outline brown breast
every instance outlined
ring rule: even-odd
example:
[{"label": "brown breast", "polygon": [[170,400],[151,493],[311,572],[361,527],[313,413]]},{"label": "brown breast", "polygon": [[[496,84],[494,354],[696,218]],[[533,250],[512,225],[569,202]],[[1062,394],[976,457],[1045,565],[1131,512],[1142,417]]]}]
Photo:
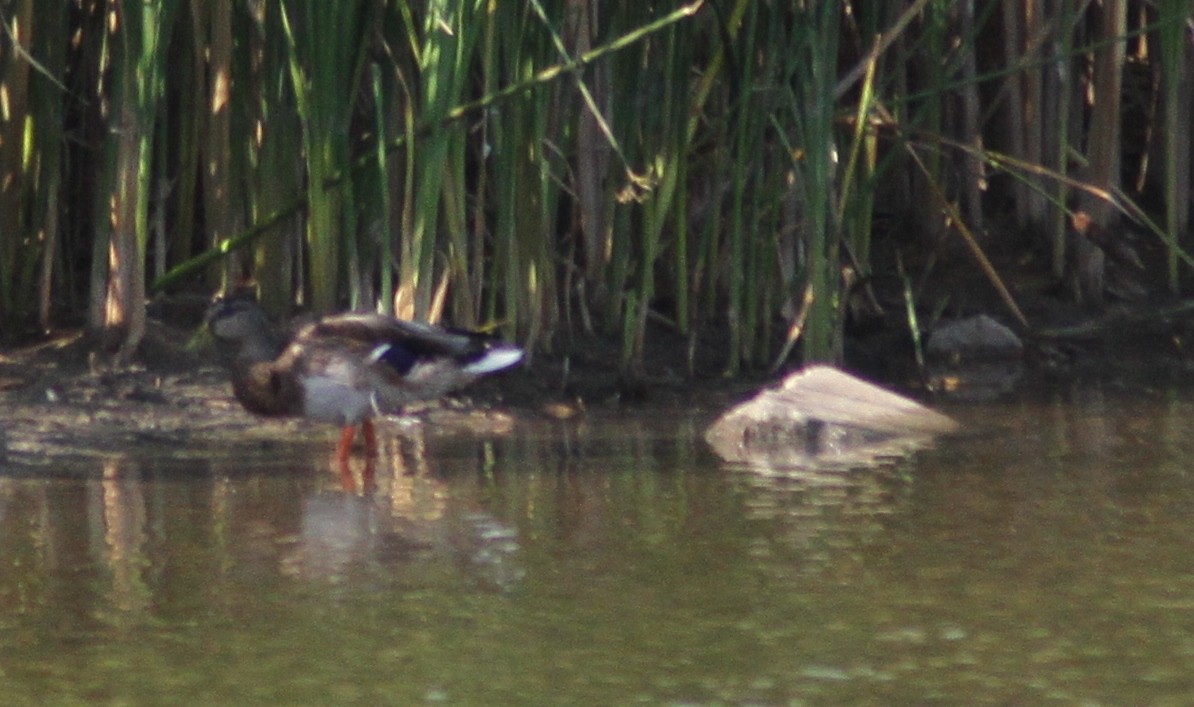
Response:
[{"label": "brown breast", "polygon": [[278,369],[274,362],[257,362],[255,363],[239,363],[233,367],[232,379],[234,395],[245,409],[255,414],[266,416],[298,416],[303,414],[301,386],[293,375],[288,375]]}]

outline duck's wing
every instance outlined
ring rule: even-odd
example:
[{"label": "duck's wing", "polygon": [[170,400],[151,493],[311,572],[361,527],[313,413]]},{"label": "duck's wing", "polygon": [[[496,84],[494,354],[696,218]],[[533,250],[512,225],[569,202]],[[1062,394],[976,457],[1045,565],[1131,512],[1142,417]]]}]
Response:
[{"label": "duck's wing", "polygon": [[350,313],[326,317],[307,326],[296,335],[295,343],[307,341],[326,343],[337,340],[344,349],[359,351],[368,365],[387,367],[389,373],[406,376],[418,368],[433,364],[437,367],[453,367],[470,374],[479,375],[511,366],[522,358],[522,351],[483,334],[399,319],[373,313]]},{"label": "duck's wing", "polygon": [[337,340],[372,347],[384,344],[400,344],[418,355],[429,356],[454,356],[467,355],[482,345],[483,336],[421,323],[403,320],[372,313],[349,313],[325,317],[301,329],[295,336],[295,342]]}]

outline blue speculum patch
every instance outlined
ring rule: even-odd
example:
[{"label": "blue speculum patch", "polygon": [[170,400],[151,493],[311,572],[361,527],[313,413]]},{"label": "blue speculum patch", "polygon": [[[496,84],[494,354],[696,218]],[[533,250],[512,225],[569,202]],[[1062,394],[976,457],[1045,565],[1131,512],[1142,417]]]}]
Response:
[{"label": "blue speculum patch", "polygon": [[400,344],[388,344],[379,347],[371,353],[370,358],[384,362],[400,374],[404,375],[408,373],[418,360],[419,355]]}]

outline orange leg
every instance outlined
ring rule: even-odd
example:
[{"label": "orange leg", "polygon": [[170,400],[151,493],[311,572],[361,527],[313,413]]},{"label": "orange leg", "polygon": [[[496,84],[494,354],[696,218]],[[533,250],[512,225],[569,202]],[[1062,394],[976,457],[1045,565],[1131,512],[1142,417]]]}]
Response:
[{"label": "orange leg", "polygon": [[362,431],[365,444],[367,457],[374,458],[378,456],[378,450],[375,432],[373,424],[370,419],[366,418],[361,423]]},{"label": "orange leg", "polygon": [[372,494],[375,488],[376,462],[374,458],[370,457],[365,460],[365,465],[361,475],[361,480],[362,484],[361,491],[365,494]]},{"label": "orange leg", "polygon": [[351,464],[346,460],[338,464],[341,487],[344,492],[352,494],[361,493],[367,495],[372,494],[376,487],[375,479],[376,471],[376,459],[369,457],[364,460],[364,465],[360,474],[360,484],[359,489]]},{"label": "orange leg", "polygon": [[347,464],[353,441],[355,437],[355,426],[343,426],[339,443],[337,449],[337,459],[342,466]]},{"label": "orange leg", "polygon": [[[355,480],[349,462],[352,444],[355,438],[355,426],[344,426],[342,431],[336,455],[342,486],[345,491],[353,492],[357,491]],[[378,453],[375,430],[370,420],[366,419],[361,424],[366,450],[365,468],[362,472],[362,491],[371,492],[374,486],[375,466],[375,459]]]},{"label": "orange leg", "polygon": [[347,460],[343,460],[338,463],[338,468],[341,484],[341,488],[346,492],[351,493],[355,493],[356,489],[355,479],[350,465]]}]

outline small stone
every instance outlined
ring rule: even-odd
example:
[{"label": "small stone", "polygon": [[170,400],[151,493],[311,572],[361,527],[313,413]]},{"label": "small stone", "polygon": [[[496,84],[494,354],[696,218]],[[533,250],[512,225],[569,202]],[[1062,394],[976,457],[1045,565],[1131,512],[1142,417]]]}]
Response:
[{"label": "small stone", "polygon": [[943,323],[933,330],[926,346],[928,358],[953,362],[1019,359],[1023,352],[1023,343],[1015,333],[986,314]]}]

